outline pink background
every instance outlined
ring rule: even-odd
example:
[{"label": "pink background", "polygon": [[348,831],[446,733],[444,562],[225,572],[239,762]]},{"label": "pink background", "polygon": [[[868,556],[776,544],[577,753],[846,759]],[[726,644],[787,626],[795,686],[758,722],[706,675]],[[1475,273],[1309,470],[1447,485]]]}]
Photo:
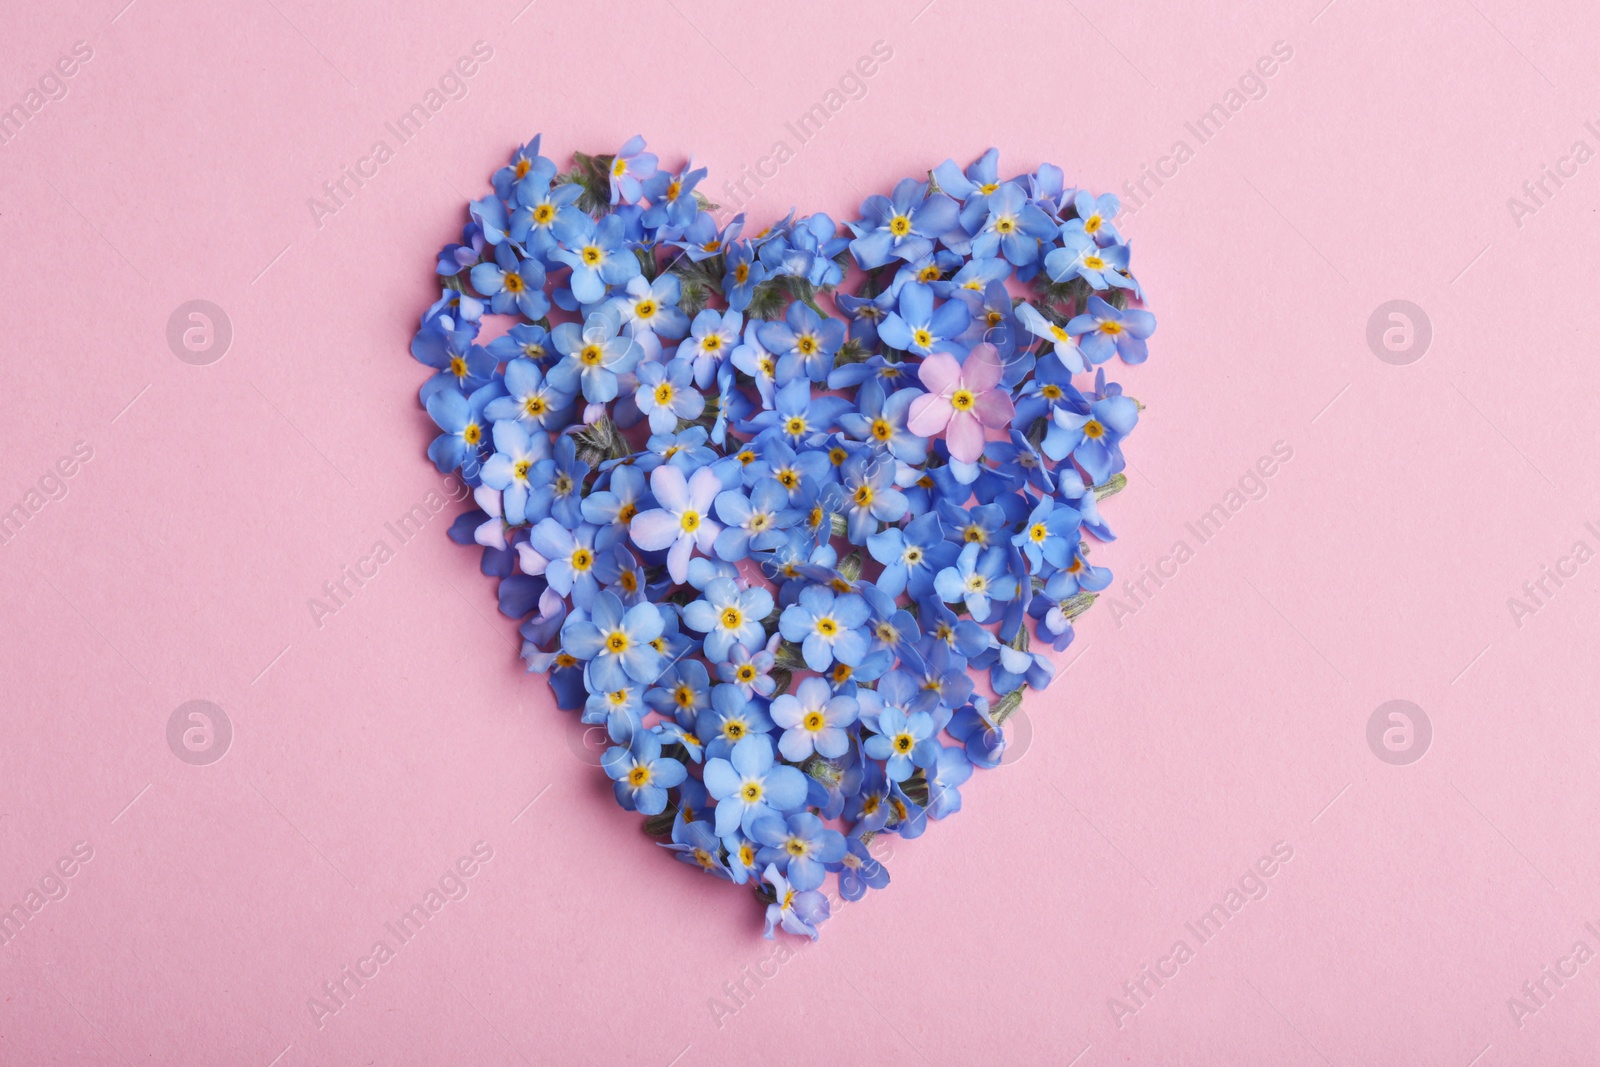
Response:
[{"label": "pink background", "polygon": [[[79,841],[94,855],[0,952],[0,1063],[728,1065],[833,1056],[881,1064],[1566,1064],[1589,1062],[1600,1032],[1600,962],[1562,963],[1600,918],[1594,562],[1517,619],[1507,603],[1600,526],[1593,414],[1598,162],[1588,162],[1518,223],[1506,203],[1600,121],[1592,5],[1502,0],[1177,4],[769,3],[662,0],[625,4],[100,0],[6,7],[0,106],[19,101],[81,40],[94,54],[0,151],[2,510],[22,500],[80,440],[93,455],[0,551],[5,742],[0,747],[0,907],[21,901]],[[549,154],[607,150],[639,131],[673,164],[691,150],[720,183],[757,160],[879,40],[894,55],[757,196],[757,223],[796,206],[847,217],[862,193],[997,144],[1007,173],[1053,159],[1084,185],[1117,190],[1184,140],[1194,154],[1124,223],[1160,323],[1151,363],[1119,376],[1149,408],[1131,444],[1130,489],[1106,507],[1122,539],[1096,551],[1120,582],[1083,621],[1056,686],[1026,706],[1031,739],[1021,761],[966,786],[966,811],[917,841],[893,843],[892,887],[835,913],[821,942],[774,961],[752,900],[667,860],[615,807],[574,726],[521,664],[474,555],[445,540],[446,515],[403,546],[384,527],[437,488],[406,341],[431,291],[432,257],[513,146],[542,129]],[[494,50],[467,87],[319,228],[307,204],[479,40]],[[308,1004],[480,840],[494,853],[452,901],[319,1028]],[[223,760],[192,767],[168,750],[167,719],[192,698],[222,705],[235,731]],[[1367,746],[1368,717],[1389,699],[1414,700],[1434,729],[1424,759],[1391,766]],[[180,362],[165,337],[175,307],[213,300],[232,322],[232,347],[209,367]],[[1414,301],[1433,326],[1424,359],[1392,366],[1368,348],[1368,317],[1389,299]],[[1279,841],[1294,853],[1208,944],[1185,930]],[[1207,144],[1186,129],[1281,40],[1294,54]],[[1281,440],[1293,457],[1204,545],[1187,528]],[[307,602],[382,537],[396,553],[346,607],[314,626]],[[1122,989],[1182,938],[1194,956],[1136,1004]],[[1121,589],[1182,540],[1194,555],[1138,602]],[[1556,966],[1579,971],[1517,1019],[1507,1001]]]}]

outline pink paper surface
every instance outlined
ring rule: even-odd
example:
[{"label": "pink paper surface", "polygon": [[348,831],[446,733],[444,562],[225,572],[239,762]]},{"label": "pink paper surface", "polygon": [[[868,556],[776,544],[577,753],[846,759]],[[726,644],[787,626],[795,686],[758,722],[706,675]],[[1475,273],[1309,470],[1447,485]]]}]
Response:
[{"label": "pink paper surface", "polygon": [[[1593,640],[1600,510],[1594,419],[1600,116],[1593,6],[1579,3],[1307,1],[1180,5],[663,1],[622,4],[100,0],[8,8],[0,41],[0,106],[23,105],[0,147],[1,508],[42,504],[0,544],[4,742],[0,747],[0,906],[39,904],[0,947],[0,1063],[211,1064],[1074,1064],[1582,1064],[1600,1039],[1600,861],[1593,844],[1600,777]],[[836,911],[819,944],[763,942],[755,902],[666,858],[616,806],[575,725],[522,664],[474,555],[444,538],[454,505],[406,534],[397,521],[445,485],[423,457],[429,431],[407,342],[432,290],[433,256],[513,146],[542,130],[547,154],[609,150],[639,132],[673,165],[693,150],[714,200],[747,203],[756,226],[796,205],[841,217],[898,178],[999,145],[1006,174],[1057,161],[1074,183],[1122,193],[1138,271],[1161,322],[1149,364],[1117,375],[1148,408],[1130,446],[1129,489],[1105,506],[1120,539],[1095,551],[1119,580],[1081,625],[1055,686],[1027,703],[1014,766],[973,778],[962,814],[893,849],[891,888]],[[175,757],[167,724],[189,700],[220,705],[233,731],[222,760],[198,766]],[[176,358],[168,319],[197,298],[223,309],[232,341],[208,366]],[[890,53],[804,144],[790,128],[876,47]],[[308,604],[381,543],[387,557],[340,610],[315,620]],[[390,129],[478,46],[471,74],[403,144]],[[405,939],[390,930],[442,880],[449,896]],[[370,175],[330,212],[309,206],[348,167]],[[1432,728],[1424,756],[1422,723],[1372,716],[1391,700],[1412,701]]]}]

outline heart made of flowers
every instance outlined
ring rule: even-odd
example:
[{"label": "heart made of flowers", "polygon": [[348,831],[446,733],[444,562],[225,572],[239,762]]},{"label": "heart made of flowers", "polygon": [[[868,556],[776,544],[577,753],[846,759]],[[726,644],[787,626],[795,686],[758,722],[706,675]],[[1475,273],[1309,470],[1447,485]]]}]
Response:
[{"label": "heart made of flowers", "polygon": [[1001,181],[993,148],[964,170],[951,160],[866,201],[843,228],[826,215],[790,216],[750,237],[697,191],[706,169],[664,170],[636,136],[613,155],[576,154],[565,172],[541,154],[537,136],[492,175],[493,193],[471,203],[461,238],[438,255],[442,295],[423,315],[411,354],[435,370],[419,397],[440,431],[427,455],[474,488],[475,508],[455,520],[452,539],[482,546],[482,572],[499,580],[500,611],[519,621],[527,670],[547,674],[558,705],[605,729],[612,745],[601,760],[619,802],[684,863],[755,891],[766,906],[765,927],[813,937],[830,912],[826,875],[837,874],[837,899],[853,901],[890,880],[872,845],[885,834],[911,838],[958,810],[972,769],[998,767],[1007,744],[1005,724],[1027,690],[1049,684],[1055,669],[1031,642],[1062,650],[1111,571],[1089,564],[1086,538],[1112,540],[1097,501],[1125,485],[1121,447],[1141,408],[1103,374],[1109,359],[1143,363],[1154,326],[1115,224],[1117,198],[1069,188],[1055,165]]}]

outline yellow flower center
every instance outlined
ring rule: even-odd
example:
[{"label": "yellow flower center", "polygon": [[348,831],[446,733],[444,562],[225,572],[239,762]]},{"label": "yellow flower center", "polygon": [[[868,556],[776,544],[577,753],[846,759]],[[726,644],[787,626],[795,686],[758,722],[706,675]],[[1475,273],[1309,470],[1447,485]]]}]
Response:
[{"label": "yellow flower center", "polygon": [[909,235],[912,229],[912,223],[908,215],[898,214],[891,218],[889,225],[890,232],[897,237],[903,237]]},{"label": "yellow flower center", "polygon": [[702,521],[699,512],[692,510],[686,510],[681,514],[680,521],[680,525],[683,530],[687,532],[692,532],[697,530]]},{"label": "yellow flower center", "polygon": [[1091,419],[1083,425],[1083,431],[1085,436],[1091,439],[1098,439],[1104,436],[1105,430],[1102,424],[1096,420]]},{"label": "yellow flower center", "polygon": [[743,615],[741,610],[736,607],[728,607],[722,613],[721,618],[721,622],[724,627],[730,629],[735,629],[739,627],[743,624]]},{"label": "yellow flower center", "polygon": [[580,352],[580,361],[587,366],[597,366],[601,364],[603,357],[603,349],[600,345],[591,344],[583,347]]},{"label": "yellow flower center", "polygon": [[581,259],[586,266],[593,267],[597,266],[605,259],[605,254],[603,250],[597,246],[585,246],[581,251]]},{"label": "yellow flower center", "polygon": [[975,405],[975,396],[971,391],[964,389],[959,389],[952,395],[951,404],[958,411],[968,411]]},{"label": "yellow flower center", "polygon": [[915,345],[925,348],[932,345],[934,338],[930,331],[926,329],[918,329],[913,332],[913,340]]},{"label": "yellow flower center", "polygon": [[620,630],[611,632],[606,638],[605,646],[612,654],[619,654],[627,650],[630,642],[626,633]]},{"label": "yellow flower center", "polygon": [[580,572],[586,572],[593,566],[593,554],[587,548],[579,548],[571,556],[571,564],[574,569]]}]

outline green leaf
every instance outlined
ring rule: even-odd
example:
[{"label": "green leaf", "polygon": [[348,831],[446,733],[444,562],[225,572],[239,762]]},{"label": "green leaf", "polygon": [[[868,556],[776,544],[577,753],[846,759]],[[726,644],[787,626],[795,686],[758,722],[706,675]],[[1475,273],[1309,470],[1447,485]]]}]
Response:
[{"label": "green leaf", "polygon": [[618,460],[626,458],[632,450],[610,418],[601,418],[573,435],[577,457],[592,467],[596,467],[605,460]]},{"label": "green leaf", "polygon": [[863,563],[862,557],[859,551],[853,551],[839,560],[837,569],[846,580],[853,583],[860,577]]},{"label": "green leaf", "polygon": [[648,817],[642,823],[643,832],[647,835],[653,837],[670,837],[677,812],[674,806],[670,806],[662,812]]},{"label": "green leaf", "polygon": [[1126,475],[1120,472],[1111,477],[1107,482],[1094,487],[1095,496],[1097,501],[1102,500],[1123,490],[1127,484]]},{"label": "green leaf", "polygon": [[709,286],[702,280],[697,278],[686,278],[682,281],[679,308],[691,318],[708,305],[711,294]]},{"label": "green leaf", "polygon": [[834,358],[834,367],[840,367],[862,362],[870,358],[870,354],[865,350],[865,346],[857,339],[852,338],[843,343]]},{"label": "green leaf", "polygon": [[807,669],[800,645],[785,639],[780,644],[775,656],[776,667],[790,671],[802,669]]},{"label": "green leaf", "polygon": [[750,304],[747,309],[747,315],[752,318],[757,318],[767,321],[773,321],[783,316],[787,301],[788,292],[774,281],[763,281],[754,287]]},{"label": "green leaf", "polygon": [[1001,697],[991,705],[991,715],[997,723],[1003,724],[1022,704],[1025,687],[1021,687]]}]

